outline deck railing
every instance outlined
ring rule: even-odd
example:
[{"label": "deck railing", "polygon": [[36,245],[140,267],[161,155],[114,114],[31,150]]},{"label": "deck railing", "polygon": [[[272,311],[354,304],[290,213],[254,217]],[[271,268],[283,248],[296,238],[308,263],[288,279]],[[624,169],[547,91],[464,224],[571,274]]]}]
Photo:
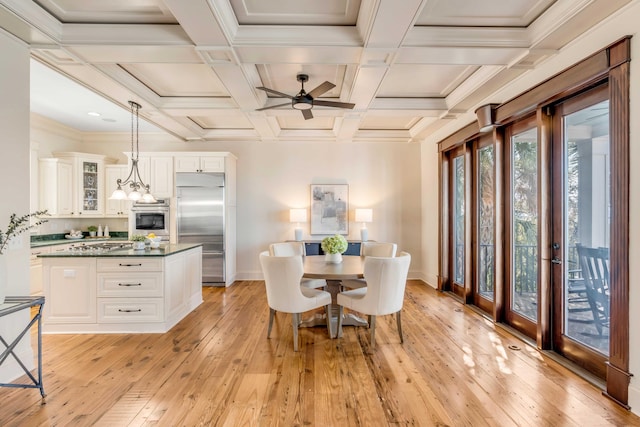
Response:
[{"label": "deck railing", "polygon": [[[520,294],[525,293],[537,293],[538,250],[536,245],[516,245],[513,254],[513,279],[515,292]],[[479,246],[478,281],[478,289],[480,293],[493,293],[495,282],[495,273],[494,269],[495,261],[495,245],[483,244]],[[459,282],[463,283],[464,249],[464,245],[456,245],[456,279],[463,279]],[[570,272],[578,267],[577,252],[575,246],[571,246],[568,250],[567,264]]]}]

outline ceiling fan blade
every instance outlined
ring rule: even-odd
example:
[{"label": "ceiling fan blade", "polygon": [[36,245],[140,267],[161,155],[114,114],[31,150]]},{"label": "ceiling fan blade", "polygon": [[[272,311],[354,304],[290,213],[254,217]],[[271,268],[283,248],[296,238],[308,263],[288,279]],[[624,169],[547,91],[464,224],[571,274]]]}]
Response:
[{"label": "ceiling fan blade", "polygon": [[308,93],[311,97],[315,98],[319,97],[326,92],[335,87],[335,84],[325,81],[325,82],[321,84],[309,92]]},{"label": "ceiling fan blade", "polygon": [[314,98],[313,102],[314,106],[321,106],[334,107],[352,109],[354,108],[355,104],[351,103],[338,102],[321,100],[315,100]]},{"label": "ceiling fan blade", "polygon": [[291,106],[291,102],[286,102],[288,103],[279,104],[270,106],[257,109],[254,111],[261,111],[269,109],[271,109],[284,106]]},{"label": "ceiling fan blade", "polygon": [[313,118],[313,113],[312,115],[311,109],[307,109],[303,110],[299,110],[301,111],[303,116],[305,120],[308,120]]},{"label": "ceiling fan blade", "polygon": [[294,97],[293,96],[274,90],[269,88],[263,87],[256,87],[256,89],[265,90],[263,91],[279,96],[277,97],[282,97],[291,99]]}]

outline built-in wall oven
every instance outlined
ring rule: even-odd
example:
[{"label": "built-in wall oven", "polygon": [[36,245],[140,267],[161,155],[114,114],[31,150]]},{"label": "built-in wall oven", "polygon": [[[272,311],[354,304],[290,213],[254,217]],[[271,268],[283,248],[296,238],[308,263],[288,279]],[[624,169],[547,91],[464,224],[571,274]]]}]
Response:
[{"label": "built-in wall oven", "polygon": [[153,233],[164,241],[170,241],[170,199],[159,199],[154,203],[136,202],[133,203],[130,216],[131,228],[133,234],[146,234]]}]

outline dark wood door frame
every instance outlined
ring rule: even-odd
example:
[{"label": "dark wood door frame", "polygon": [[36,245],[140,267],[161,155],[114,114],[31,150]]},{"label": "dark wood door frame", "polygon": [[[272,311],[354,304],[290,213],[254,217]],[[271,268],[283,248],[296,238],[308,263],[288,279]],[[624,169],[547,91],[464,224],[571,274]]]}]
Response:
[{"label": "dark wood door frame", "polygon": [[[606,395],[621,405],[628,408],[628,389],[630,381],[629,362],[629,164],[630,79],[629,70],[631,36],[627,36],[554,76],[496,108],[496,122],[499,127],[503,127],[530,114],[536,114],[541,126],[545,126],[544,108],[585,91],[605,81],[609,82],[610,118],[610,140],[612,169],[611,184],[611,239],[610,270],[611,292],[610,347],[606,378]],[[441,162],[440,202],[444,202],[450,186],[444,153],[459,146],[467,144],[480,135],[478,122],[473,122],[438,143]],[[446,258],[451,243],[446,237],[450,225],[447,221],[447,204],[441,203],[440,228],[440,254],[439,289],[446,290],[447,264],[441,259]],[[540,218],[545,227],[541,231],[541,247],[545,257],[549,258],[550,234],[549,218]],[[536,341],[540,348],[548,347],[550,326],[542,322]],[[550,267],[541,273],[541,280],[550,280]],[[546,300],[550,289],[542,289],[541,299]],[[496,314],[493,319],[498,321],[500,302],[496,302]],[[497,227],[505,224],[506,219],[499,224],[495,222]],[[547,301],[549,310],[552,302]],[[544,316],[546,311],[538,312]]]}]

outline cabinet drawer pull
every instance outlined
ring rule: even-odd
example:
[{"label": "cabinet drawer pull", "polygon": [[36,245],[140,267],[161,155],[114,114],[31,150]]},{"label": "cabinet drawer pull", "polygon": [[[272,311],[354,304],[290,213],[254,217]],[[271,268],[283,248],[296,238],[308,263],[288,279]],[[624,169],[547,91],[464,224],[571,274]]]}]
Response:
[{"label": "cabinet drawer pull", "polygon": [[127,264],[119,263],[119,266],[129,267],[138,266],[142,266],[142,264],[141,263],[133,264]]},{"label": "cabinet drawer pull", "polygon": [[140,312],[143,310],[141,309],[118,309],[119,312],[129,313],[134,312]]},{"label": "cabinet drawer pull", "polygon": [[126,287],[137,286],[142,286],[142,283],[118,283],[118,286]]}]

